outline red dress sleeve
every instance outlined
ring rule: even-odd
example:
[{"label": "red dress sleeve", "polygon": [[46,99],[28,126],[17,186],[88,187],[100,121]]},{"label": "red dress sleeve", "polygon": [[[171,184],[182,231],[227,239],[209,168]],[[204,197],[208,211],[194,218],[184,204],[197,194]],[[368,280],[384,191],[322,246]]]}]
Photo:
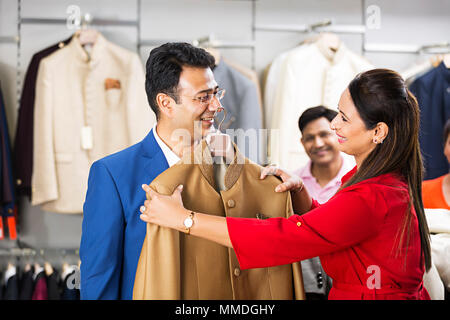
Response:
[{"label": "red dress sleeve", "polygon": [[359,186],[355,185],[341,191],[327,202],[317,207],[318,204],[313,201],[312,210],[302,215],[294,215],[289,218],[272,218],[264,220],[245,218],[227,218],[228,233],[242,269],[265,267],[288,264],[293,262],[331,253],[348,247],[358,243],[372,236],[377,233],[387,211],[387,207],[382,193],[367,185]]}]

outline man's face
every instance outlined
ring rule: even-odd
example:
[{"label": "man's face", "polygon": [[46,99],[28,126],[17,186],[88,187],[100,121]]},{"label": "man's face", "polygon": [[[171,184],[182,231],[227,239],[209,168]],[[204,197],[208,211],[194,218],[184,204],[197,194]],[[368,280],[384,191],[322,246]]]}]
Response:
[{"label": "man's face", "polygon": [[213,125],[214,121],[213,117],[217,109],[221,106],[219,100],[214,97],[207,103],[201,102],[206,100],[208,94],[217,93],[218,86],[214,78],[213,71],[209,68],[205,68],[183,67],[179,80],[178,90],[179,104],[175,104],[173,115],[171,119],[172,126],[177,129],[182,129],[186,130],[190,133],[191,141],[199,139],[204,136],[209,132],[214,129]]},{"label": "man's face", "polygon": [[330,127],[330,122],[324,116],[308,123],[303,129],[301,141],[306,152],[313,164],[319,164],[324,165],[337,160],[339,155],[339,143],[336,135]]}]

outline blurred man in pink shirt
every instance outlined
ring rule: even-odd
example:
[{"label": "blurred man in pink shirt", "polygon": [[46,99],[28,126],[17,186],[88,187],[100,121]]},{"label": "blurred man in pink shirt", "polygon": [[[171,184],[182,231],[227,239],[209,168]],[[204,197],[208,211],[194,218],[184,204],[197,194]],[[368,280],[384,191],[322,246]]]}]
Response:
[{"label": "blurred man in pink shirt", "polygon": [[[305,166],[296,170],[295,174],[302,178],[304,185],[311,197],[317,200],[321,204],[329,200],[337,191],[341,185],[341,178],[356,165],[353,157],[340,152],[338,148],[339,143],[337,137],[330,127],[331,120],[339,114],[337,112],[322,106],[317,106],[304,111],[297,122],[302,135],[301,142],[310,160]],[[301,261],[304,284],[307,300],[327,299],[326,298],[331,287],[331,279],[324,273],[318,257],[312,259]]]}]

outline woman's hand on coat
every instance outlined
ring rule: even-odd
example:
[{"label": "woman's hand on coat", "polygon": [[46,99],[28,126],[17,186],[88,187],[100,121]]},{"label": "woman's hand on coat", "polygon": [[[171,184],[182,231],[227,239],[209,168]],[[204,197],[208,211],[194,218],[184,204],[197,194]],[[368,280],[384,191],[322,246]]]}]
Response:
[{"label": "woman's hand on coat", "polygon": [[284,170],[272,165],[273,166],[268,166],[263,168],[261,172],[260,179],[264,179],[267,175],[274,175],[280,177],[284,183],[279,184],[275,189],[276,192],[284,192],[289,190],[293,193],[300,192],[303,188],[303,182],[301,178]]},{"label": "woman's hand on coat", "polygon": [[140,219],[146,222],[156,224],[161,226],[179,230],[180,231],[184,230],[183,222],[190,212],[184,208],[181,195],[183,187],[182,184],[176,188],[172,195],[162,195],[150,188],[147,184],[141,185],[150,200],[146,200],[140,210],[141,212]]}]

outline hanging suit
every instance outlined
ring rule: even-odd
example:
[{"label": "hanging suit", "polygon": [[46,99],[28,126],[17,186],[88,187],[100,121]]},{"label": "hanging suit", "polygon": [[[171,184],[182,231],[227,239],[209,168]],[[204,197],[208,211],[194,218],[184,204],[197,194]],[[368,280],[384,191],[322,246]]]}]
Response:
[{"label": "hanging suit", "polygon": [[32,300],[47,300],[48,298],[47,284],[45,272],[44,272],[43,268],[41,269],[35,270],[34,281],[34,289],[33,291]]},{"label": "hanging suit", "polygon": [[76,271],[74,268],[62,273],[62,289],[61,300],[80,300],[80,290],[75,287],[77,286],[74,286],[74,282],[73,280],[76,276],[77,269]]},{"label": "hanging suit", "polygon": [[81,213],[86,192],[89,169],[94,161],[125,148],[141,140],[150,129],[155,121],[155,116],[148,104],[144,86],[145,80],[141,61],[137,54],[119,47],[108,41],[99,33],[89,55],[81,46],[78,37],[74,36],[68,45],[42,60],[39,67],[37,82],[34,119],[34,151],[32,185],[32,205],[41,205],[43,210],[61,213]]},{"label": "hanging suit", "polygon": [[294,170],[299,167],[306,165],[309,159],[300,142],[301,135],[298,126],[298,120],[301,114],[308,108],[320,105],[336,110],[341,95],[352,79],[359,73],[374,68],[365,58],[359,56],[352,52],[341,42],[336,52],[331,51],[323,42],[316,42],[305,45],[293,50],[282,60],[282,64],[279,68],[278,81],[275,89],[275,95],[268,97],[272,102],[270,119],[271,125],[270,157],[269,161],[288,170]]},{"label": "hanging suit", "polygon": [[[136,272],[133,294],[133,299],[250,299],[304,299],[301,268],[298,262],[281,266],[243,271],[239,267],[234,251],[216,243],[152,224],[147,224],[147,231]],[[195,149],[193,153],[188,154],[179,162],[158,176],[150,185],[155,191],[165,194],[172,194],[177,185],[184,184],[182,196],[185,207],[193,211],[204,212],[219,216],[248,217],[259,219],[271,217],[289,217],[292,213],[290,193],[275,193],[274,189],[281,181],[272,176],[260,181],[261,167],[247,159],[235,148],[236,152],[234,160],[227,168],[223,178],[223,190],[218,189],[211,154],[204,140]]]},{"label": "hanging suit", "polygon": [[70,42],[71,38],[69,38],[45,49],[33,55],[33,56],[26,72],[23,89],[21,95],[17,123],[14,147],[14,164],[17,192],[20,195],[24,195],[31,199],[31,184],[33,164],[33,151],[34,107],[37,75],[40,61],[63,47]]},{"label": "hanging suit", "polygon": [[48,276],[47,277],[47,282],[48,296],[48,300],[60,300],[60,296],[61,296],[58,284],[58,275],[56,271],[55,271]]},{"label": "hanging suit", "polygon": [[5,273],[5,288],[3,294],[3,300],[18,300],[19,296],[19,290],[18,277],[15,265],[14,267],[9,267]]},{"label": "hanging suit", "polygon": [[20,287],[19,300],[30,300],[32,299],[34,283],[33,282],[33,269],[26,271],[22,274],[20,282]]},{"label": "hanging suit", "polygon": [[[227,113],[222,125],[222,131],[226,133],[227,128],[235,130],[241,129],[245,132],[250,129],[254,130],[255,138],[257,138],[258,129],[262,129],[263,122],[262,109],[260,105],[260,98],[255,84],[245,76],[238,71],[231,67],[221,59],[219,63],[215,67],[213,71],[215,79],[221,88],[225,89],[226,93],[221,102]],[[246,157],[255,162],[261,163],[262,159],[262,155],[261,138],[254,141],[247,138],[251,142],[244,141],[245,135],[236,131],[235,141]],[[219,118],[215,120],[217,128]],[[246,144],[248,151],[245,149]]]},{"label": "hanging suit", "polygon": [[9,238],[13,240],[17,239],[16,224],[16,220],[17,206],[16,202],[14,182],[11,159],[11,153],[10,140],[6,115],[1,88],[0,85],[0,153],[1,157],[0,166],[0,181],[1,187],[0,198],[1,202],[0,211],[0,239],[3,239],[5,234],[3,222],[3,218],[5,218],[5,222],[8,226]]},{"label": "hanging suit", "polygon": [[416,97],[418,101],[420,110],[420,132],[419,137],[420,145],[424,161],[425,173],[424,180],[434,179],[448,173],[449,171],[449,165],[448,161],[443,153],[443,148],[445,141],[443,141],[443,129],[446,122],[450,117],[450,71],[442,61],[437,67],[431,70],[413,82],[409,88]]}]

